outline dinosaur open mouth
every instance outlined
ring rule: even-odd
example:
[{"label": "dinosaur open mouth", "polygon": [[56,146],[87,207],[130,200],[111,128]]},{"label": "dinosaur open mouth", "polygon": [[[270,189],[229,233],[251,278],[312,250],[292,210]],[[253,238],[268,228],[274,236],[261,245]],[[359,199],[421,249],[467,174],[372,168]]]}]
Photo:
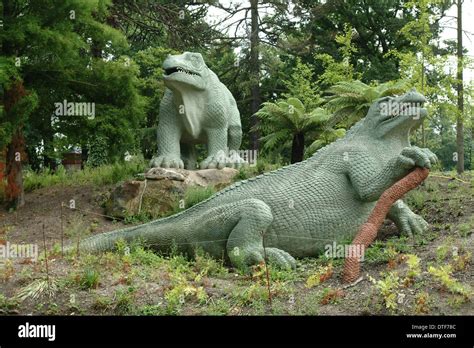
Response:
[{"label": "dinosaur open mouth", "polygon": [[166,75],[170,75],[174,73],[184,73],[188,75],[192,75],[199,76],[199,74],[190,70],[180,67],[173,67],[171,68],[165,69],[165,73]]}]

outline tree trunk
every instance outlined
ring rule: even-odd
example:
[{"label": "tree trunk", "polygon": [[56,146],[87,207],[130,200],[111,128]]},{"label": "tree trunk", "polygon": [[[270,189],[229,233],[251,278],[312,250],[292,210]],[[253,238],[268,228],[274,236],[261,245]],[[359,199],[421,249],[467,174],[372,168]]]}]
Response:
[{"label": "tree trunk", "polygon": [[[250,122],[253,129],[258,125],[259,121],[255,114],[259,110],[261,102],[260,85],[259,87],[260,79],[259,47],[259,34],[258,11],[258,0],[251,0],[251,23],[250,46],[250,67],[249,72],[252,83],[251,90],[251,117]],[[251,132],[250,139],[252,150],[259,150],[259,140],[260,136],[258,131],[256,130]]]},{"label": "tree trunk", "polygon": [[301,162],[303,160],[304,150],[304,133],[296,133],[295,135],[294,133],[292,144],[291,163]]},{"label": "tree trunk", "polygon": [[456,124],[456,129],[457,159],[457,170],[458,174],[464,173],[464,150],[463,117],[464,111],[463,88],[463,51],[462,34],[463,36],[462,27],[462,0],[457,0],[457,96],[458,112]]},{"label": "tree trunk", "polygon": [[[9,206],[13,208],[18,208],[24,205],[24,197],[22,173],[22,161],[25,161],[26,155],[24,145],[24,139],[22,131],[22,124],[18,124],[12,136],[11,142],[7,145],[6,164],[6,175],[7,179],[6,196],[6,200]],[[15,104],[27,94],[21,81],[17,81],[12,83],[9,89],[4,92],[4,102],[5,112],[8,114]]]},{"label": "tree trunk", "polygon": [[[22,124],[15,124],[15,120],[11,120],[14,127],[10,144],[7,145],[6,152],[6,168],[5,173],[7,181],[7,185],[5,189],[5,196],[8,207],[18,208],[24,205],[24,196],[22,172],[22,167],[21,162],[25,159],[26,155],[24,149],[24,140],[22,132]],[[26,95],[22,80],[19,81],[11,81],[9,88],[4,91],[3,98],[3,104],[5,112],[8,115],[10,111],[18,101]],[[15,7],[15,2],[6,0],[3,3],[3,20],[4,26],[12,25],[15,19],[13,14]],[[3,43],[2,52],[4,56],[11,57],[16,56],[17,52],[13,40],[7,40]]]}]

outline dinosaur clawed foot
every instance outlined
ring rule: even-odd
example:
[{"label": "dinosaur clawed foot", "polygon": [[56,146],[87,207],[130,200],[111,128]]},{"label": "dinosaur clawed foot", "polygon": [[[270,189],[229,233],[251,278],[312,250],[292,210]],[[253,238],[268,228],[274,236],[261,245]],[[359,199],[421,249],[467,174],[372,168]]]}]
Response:
[{"label": "dinosaur clawed foot", "polygon": [[427,231],[429,226],[427,222],[420,216],[408,210],[401,213],[397,222],[397,226],[400,232],[405,235],[412,236],[415,234],[421,234]]},{"label": "dinosaur clawed foot", "polygon": [[235,168],[239,168],[243,165],[247,163],[245,160],[240,157],[236,151],[230,151],[228,156],[225,151],[221,150],[215,154],[208,157],[203,161],[201,162],[200,167],[202,169],[215,169],[213,168],[221,169],[225,167]]},{"label": "dinosaur clawed foot", "polygon": [[155,167],[168,168],[173,168],[182,169],[184,168],[184,164],[180,157],[178,155],[178,157],[171,155],[159,155],[161,156],[154,157],[150,162],[150,167],[155,168]]},{"label": "dinosaur clawed foot", "polygon": [[238,267],[245,266],[249,266],[256,265],[262,262],[265,256],[268,261],[272,264],[282,269],[296,269],[296,261],[290,254],[283,250],[276,248],[269,247],[264,249],[260,248],[258,249],[254,248],[247,250],[240,251],[238,247],[237,247],[232,250],[230,257],[233,264]]},{"label": "dinosaur clawed foot", "polygon": [[275,264],[279,267],[285,269],[296,269],[296,260],[288,253],[280,249],[274,248],[265,248],[265,252],[268,260],[272,263]]}]

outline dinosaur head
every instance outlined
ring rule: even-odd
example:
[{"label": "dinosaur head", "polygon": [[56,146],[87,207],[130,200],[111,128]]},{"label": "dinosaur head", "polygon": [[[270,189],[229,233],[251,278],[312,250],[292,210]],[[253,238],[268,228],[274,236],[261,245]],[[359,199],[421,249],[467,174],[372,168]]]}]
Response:
[{"label": "dinosaur head", "polygon": [[373,103],[368,112],[365,121],[368,129],[370,129],[370,133],[378,138],[383,138],[390,135],[396,135],[407,136],[412,128],[420,124],[427,115],[427,110],[423,107],[426,100],[424,96],[418,93],[414,88],[405,94],[397,97],[384,97],[379,99]]},{"label": "dinosaur head", "polygon": [[163,77],[166,86],[171,89],[180,91],[183,89],[189,89],[204,90],[206,86],[206,78],[208,73],[208,69],[201,54],[190,52],[184,52],[183,54],[177,55],[169,55],[165,60],[163,64],[164,73]]}]

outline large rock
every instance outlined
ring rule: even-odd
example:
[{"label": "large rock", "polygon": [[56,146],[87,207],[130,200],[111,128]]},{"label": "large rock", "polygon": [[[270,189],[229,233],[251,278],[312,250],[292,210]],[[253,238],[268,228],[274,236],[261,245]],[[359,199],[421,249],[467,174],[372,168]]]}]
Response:
[{"label": "large rock", "polygon": [[206,169],[193,171],[182,169],[151,168],[144,176],[145,180],[131,180],[120,183],[112,192],[105,204],[105,213],[110,216],[120,218],[137,214],[140,212],[146,212],[156,218],[161,216],[175,208],[180,199],[183,199],[186,191],[190,187],[214,187],[217,191],[229,185],[233,182],[234,177],[238,174],[238,170],[230,168],[218,169]]}]

